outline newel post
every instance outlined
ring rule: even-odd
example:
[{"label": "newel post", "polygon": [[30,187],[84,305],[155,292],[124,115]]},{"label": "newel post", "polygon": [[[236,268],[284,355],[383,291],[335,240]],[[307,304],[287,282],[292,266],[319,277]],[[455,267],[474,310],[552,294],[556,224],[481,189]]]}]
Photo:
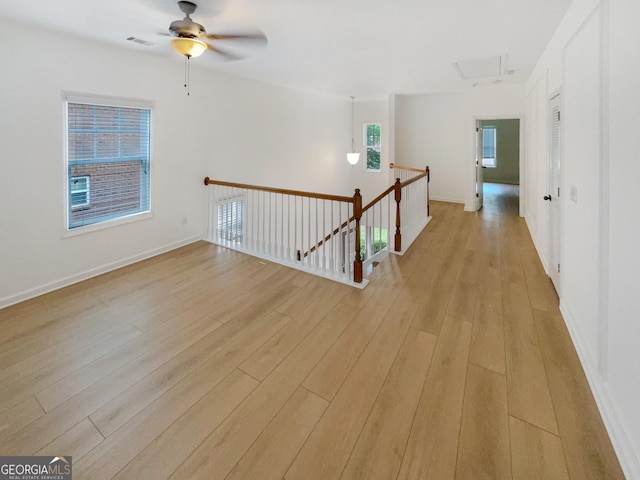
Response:
[{"label": "newel post", "polygon": [[354,282],[361,283],[363,278],[363,269],[360,245],[360,222],[362,214],[362,198],[359,189],[356,189],[353,197],[354,216],[355,222],[355,250],[354,273]]},{"label": "newel post", "polygon": [[427,180],[427,217],[431,216],[430,215],[430,209],[429,192],[430,172],[429,166],[426,166]]},{"label": "newel post", "polygon": [[399,177],[394,184],[396,207],[396,230],[394,240],[394,251],[399,252],[402,250],[401,244],[401,224],[400,205],[402,194],[402,186]]}]

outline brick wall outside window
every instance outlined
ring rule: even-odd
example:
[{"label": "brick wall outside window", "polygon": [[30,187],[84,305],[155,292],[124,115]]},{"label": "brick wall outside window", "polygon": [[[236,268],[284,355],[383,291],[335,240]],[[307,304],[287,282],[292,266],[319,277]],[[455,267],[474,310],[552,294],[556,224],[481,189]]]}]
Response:
[{"label": "brick wall outside window", "polygon": [[71,165],[71,176],[90,176],[90,204],[73,208],[71,214],[71,223],[84,222],[88,220],[118,213],[123,214],[140,209],[141,161],[127,161],[123,162],[114,162],[78,165]]}]

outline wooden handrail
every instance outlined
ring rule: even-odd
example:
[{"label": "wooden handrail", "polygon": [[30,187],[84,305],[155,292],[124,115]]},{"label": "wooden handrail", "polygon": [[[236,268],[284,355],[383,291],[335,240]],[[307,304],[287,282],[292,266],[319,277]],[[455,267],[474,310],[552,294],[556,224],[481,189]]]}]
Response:
[{"label": "wooden handrail", "polygon": [[377,197],[366,205],[362,210],[363,214],[365,212],[372,207],[381,200],[387,195],[394,190],[395,186],[393,185],[383,192]]},{"label": "wooden handrail", "polygon": [[424,172],[424,170],[412,167],[410,167],[400,166],[393,163],[390,163],[389,166],[392,169],[399,169],[408,171],[419,172]]},{"label": "wooden handrail", "polygon": [[428,170],[424,171],[420,171],[423,173],[412,178],[401,183],[402,187],[408,186],[409,185],[424,177],[429,175],[429,171]]},{"label": "wooden handrail", "polygon": [[[336,228],[332,233],[328,235],[323,239],[318,242],[315,246],[311,247],[308,251],[304,253],[304,257],[306,257],[320,247],[326,242],[330,240],[332,236],[337,234],[342,229],[347,227],[350,222],[354,221],[355,217],[351,216],[348,220],[342,223],[341,226]],[[300,260],[300,252],[298,252],[298,260]]]},{"label": "wooden handrail", "polygon": [[281,194],[290,195],[334,201],[353,203],[353,197],[342,196],[310,192],[293,190],[268,187],[237,183],[213,180],[208,177],[205,177],[204,182],[205,185],[217,185],[243,189],[264,191],[267,192]]}]

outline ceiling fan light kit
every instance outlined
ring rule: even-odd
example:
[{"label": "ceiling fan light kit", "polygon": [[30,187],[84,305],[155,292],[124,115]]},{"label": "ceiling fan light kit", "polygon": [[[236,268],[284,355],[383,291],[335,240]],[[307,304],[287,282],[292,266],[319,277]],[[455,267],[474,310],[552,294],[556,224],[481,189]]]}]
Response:
[{"label": "ceiling fan light kit", "polygon": [[207,44],[197,39],[180,37],[176,37],[171,40],[171,45],[177,53],[184,56],[188,58],[194,58],[199,56],[207,50]]}]

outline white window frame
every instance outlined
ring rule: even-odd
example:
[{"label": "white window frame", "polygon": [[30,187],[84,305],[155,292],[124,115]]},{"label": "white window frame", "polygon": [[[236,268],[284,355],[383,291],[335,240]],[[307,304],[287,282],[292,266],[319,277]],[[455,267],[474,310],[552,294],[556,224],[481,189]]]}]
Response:
[{"label": "white window frame", "polygon": [[[497,126],[482,126],[483,143],[482,162],[482,166],[488,168],[497,168]],[[484,137],[485,131],[489,130],[493,130],[493,147],[494,145],[493,151],[494,157],[484,157]]]},{"label": "white window frame", "polygon": [[[369,172],[382,172],[382,124],[379,122],[367,122],[363,124],[363,137],[364,169]],[[368,146],[368,137],[367,132],[370,125],[378,126],[380,129],[380,142],[376,145]],[[380,157],[380,167],[376,169],[374,168],[369,168],[368,163],[368,153],[369,149],[379,149]]]},{"label": "white window frame", "polygon": [[[63,133],[63,195],[64,223],[61,234],[62,238],[71,237],[148,219],[153,217],[153,183],[154,179],[153,142],[153,118],[155,105],[153,101],[143,99],[139,99],[63,91],[62,96]],[[97,222],[81,226],[70,228],[70,214],[72,210],[70,203],[68,144],[69,127],[68,122],[68,103],[82,103],[91,105],[125,107],[145,109],[150,110],[149,129],[149,150],[147,170],[149,177],[148,184],[145,184],[148,208],[144,211]]]}]

